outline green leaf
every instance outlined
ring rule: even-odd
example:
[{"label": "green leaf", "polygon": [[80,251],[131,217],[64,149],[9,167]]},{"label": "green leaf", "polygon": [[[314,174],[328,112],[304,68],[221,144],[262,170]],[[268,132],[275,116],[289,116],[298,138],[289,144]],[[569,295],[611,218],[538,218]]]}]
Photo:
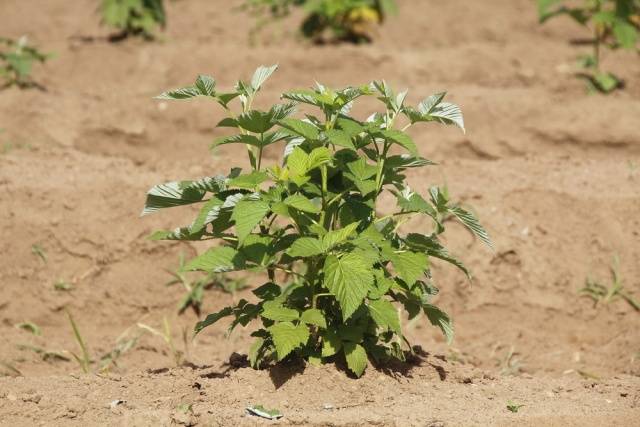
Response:
[{"label": "green leaf", "polygon": [[364,372],[367,366],[368,362],[368,358],[365,349],[361,345],[349,342],[343,342],[343,348],[348,368],[359,378]]},{"label": "green leaf", "polygon": [[414,284],[424,273],[428,267],[428,258],[426,254],[425,254],[406,251],[398,253],[392,253],[389,257],[394,266],[396,272],[405,283],[410,286]]},{"label": "green leaf", "polygon": [[356,253],[349,253],[340,258],[330,254],[326,259],[324,266],[324,284],[335,297],[338,301],[342,311],[343,320],[347,320],[356,310],[362,303],[365,297],[373,284],[374,279],[371,269],[371,265],[360,255]]},{"label": "green leaf", "polygon": [[371,301],[367,305],[371,317],[378,326],[379,327],[385,329],[389,329],[399,334],[401,334],[400,320],[399,319],[398,311],[390,301],[383,299]]},{"label": "green leaf", "polygon": [[290,100],[297,102],[304,103],[316,106],[320,106],[321,104],[318,99],[318,94],[312,90],[304,89],[295,90],[282,94],[282,98]]},{"label": "green leaf", "polygon": [[443,100],[446,95],[446,92],[442,92],[430,96],[421,102],[418,106],[418,111],[423,114],[428,115],[434,111],[435,107],[439,105]]},{"label": "green leaf", "polygon": [[251,110],[241,114],[235,119],[240,127],[250,132],[256,133],[258,134],[265,133],[275,125],[269,112],[264,112],[256,110]]},{"label": "green leaf", "polygon": [[309,154],[309,158],[307,167],[307,171],[309,171],[326,164],[331,163],[333,157],[332,155],[332,151],[327,148],[323,147],[319,147],[312,150]]},{"label": "green leaf", "polygon": [[255,369],[259,368],[260,362],[260,356],[263,346],[265,342],[264,338],[260,337],[257,337],[251,346],[248,355],[251,367]]},{"label": "green leaf", "polygon": [[205,191],[195,188],[190,187],[191,181],[175,181],[154,186],[148,191],[144,208],[141,214],[143,216],[157,211],[164,208],[179,206],[200,202],[204,198]]},{"label": "green leaf", "polygon": [[441,259],[452,264],[457,267],[470,279],[471,275],[469,271],[462,262],[453,256],[435,239],[416,233],[412,233],[406,236],[405,242],[414,250],[420,250],[425,252],[430,256]]},{"label": "green leaf", "polygon": [[493,248],[492,242],[487,232],[474,215],[458,206],[449,208],[449,211],[477,236],[481,241],[491,248]]},{"label": "green leaf", "polygon": [[323,253],[324,249],[322,243],[318,239],[311,237],[302,237],[297,239],[286,252],[289,256],[294,257],[310,257],[318,255]]},{"label": "green leaf", "polygon": [[319,309],[311,308],[303,312],[300,320],[304,323],[310,325],[314,325],[324,329],[326,329],[327,325],[325,317],[323,313]]},{"label": "green leaf", "polygon": [[450,317],[443,311],[437,307],[433,305],[429,304],[424,304],[423,307],[424,311],[432,325],[439,327],[445,336],[449,345],[452,342],[454,337],[454,330],[453,323]]},{"label": "green leaf", "polygon": [[278,122],[283,128],[287,129],[296,135],[302,136],[304,138],[308,140],[317,140],[319,137],[319,132],[317,128],[312,124],[298,119],[289,118],[278,121]]},{"label": "green leaf", "polygon": [[156,99],[165,100],[180,100],[189,99],[201,95],[200,90],[195,87],[185,87],[179,89],[171,90],[163,93],[155,97]]},{"label": "green leaf", "polygon": [[267,66],[261,66],[257,68],[252,77],[251,82],[251,86],[254,91],[258,91],[262,86],[267,79],[273,74],[273,72],[277,70],[278,64],[270,66],[266,67]]},{"label": "green leaf", "polygon": [[309,161],[309,157],[307,153],[299,147],[296,146],[291,153],[287,158],[287,165],[290,170],[294,175],[298,176],[302,176],[307,173]]},{"label": "green leaf", "polygon": [[209,249],[205,252],[192,260],[183,268],[186,271],[226,272],[243,269],[245,260],[243,258],[234,248],[227,246],[223,246]]},{"label": "green leaf", "polygon": [[438,122],[449,125],[454,125],[462,129],[465,133],[464,121],[461,109],[456,105],[451,103],[443,102],[434,107],[432,111],[428,115],[428,117]]},{"label": "green leaf", "polygon": [[416,157],[406,154],[396,155],[388,157],[385,163],[385,168],[393,169],[397,169],[414,168],[432,165],[436,165],[436,163],[424,158],[420,157]]},{"label": "green leaf", "polygon": [[356,148],[353,143],[349,134],[342,130],[333,129],[325,131],[325,133],[329,141],[334,145],[350,149],[355,151]]},{"label": "green leaf", "polygon": [[221,310],[215,313],[209,314],[204,320],[197,323],[195,327],[194,332],[196,335],[205,328],[215,323],[219,320],[225,317],[231,316],[233,313],[232,307],[226,307]]},{"label": "green leaf", "polygon": [[299,193],[297,193],[287,197],[283,202],[288,206],[301,211],[309,213],[316,214],[320,212],[320,208],[309,199]]},{"label": "green leaf", "polygon": [[221,194],[220,197],[225,197],[224,201],[217,197],[213,197],[203,205],[196,219],[190,226],[190,232],[194,233],[202,231],[207,224],[214,223],[219,226],[220,224],[218,221],[222,220],[225,225],[224,229],[231,225],[227,223],[230,218],[230,213],[239,200],[240,200],[244,197],[244,193],[239,192],[237,193],[233,193],[227,196]]},{"label": "green leaf", "polygon": [[406,188],[401,192],[396,194],[399,208],[407,212],[417,212],[424,213],[434,218],[437,218],[437,213],[433,206],[428,203],[422,196],[417,193],[413,192],[408,188]]},{"label": "green leaf", "polygon": [[295,325],[290,322],[279,322],[268,328],[269,333],[271,334],[275,346],[278,361],[282,361],[287,356],[294,350],[303,346],[306,344],[309,338],[309,328],[303,324]]},{"label": "green leaf", "polygon": [[241,175],[237,177],[232,179],[227,183],[228,187],[235,187],[253,190],[255,189],[262,183],[268,179],[268,174],[265,172],[253,171],[252,173],[248,174]]},{"label": "green leaf", "polygon": [[39,336],[43,335],[42,334],[40,327],[34,323],[30,322],[23,322],[21,323],[15,324],[16,328],[22,329],[29,332],[34,335]]},{"label": "green leaf", "polygon": [[278,321],[289,321],[298,320],[300,316],[299,312],[296,310],[284,307],[283,307],[281,302],[273,301],[268,301],[263,304],[263,311],[261,312],[261,316],[267,319]]},{"label": "green leaf", "polygon": [[198,90],[200,95],[207,96],[211,96],[211,97],[215,96],[215,87],[216,83],[214,78],[210,76],[204,75],[199,75],[196,80],[195,86]]},{"label": "green leaf", "polygon": [[638,35],[638,30],[631,24],[621,19],[617,19],[613,27],[613,32],[616,39],[619,44],[624,48],[629,49],[633,49],[637,43]]},{"label": "green leaf", "polygon": [[358,160],[351,162],[347,163],[347,167],[352,177],[356,180],[363,181],[368,179],[376,175],[377,171],[377,167],[373,165],[367,163],[366,158],[359,158]]},{"label": "green leaf", "polygon": [[593,76],[592,80],[597,89],[605,93],[610,93],[621,85],[620,81],[617,77],[610,73],[604,72],[600,72],[602,73],[597,73]]},{"label": "green leaf", "polygon": [[273,259],[271,250],[273,246],[273,238],[268,236],[262,236],[255,234],[250,234],[244,241],[243,245],[240,249],[240,252],[246,261],[265,266],[271,263]]},{"label": "green leaf", "polygon": [[397,130],[390,129],[388,130],[384,130],[380,132],[381,135],[384,139],[389,140],[400,145],[409,151],[413,156],[418,156],[418,151],[416,146],[414,142],[409,135],[401,131]]},{"label": "green leaf", "polygon": [[[261,147],[262,143],[260,139],[253,135],[241,134],[236,135],[227,136],[216,138],[212,144],[211,143],[210,149],[213,149],[219,146],[238,143],[245,144],[257,147]],[[227,123],[223,122],[218,123],[218,126],[225,127]],[[233,127],[237,127],[235,121]]]},{"label": "green leaf", "polygon": [[322,336],[322,349],[321,353],[322,357],[330,357],[338,353],[342,347],[342,342],[338,336],[335,332],[329,329],[330,330],[326,330]]},{"label": "green leaf", "polygon": [[323,236],[322,241],[323,251],[326,252],[330,250],[336,246],[346,241],[349,237],[353,237],[356,230],[360,223],[358,222],[354,222],[343,227],[339,229],[330,231]]},{"label": "green leaf", "polygon": [[235,221],[236,231],[238,237],[238,241],[240,245],[258,224],[259,224],[269,211],[269,205],[267,202],[260,200],[243,199],[237,203],[233,211],[231,218]]},{"label": "green leaf", "polygon": [[349,163],[348,162],[347,167],[349,171],[345,175],[348,179],[352,180],[360,192],[364,196],[376,190],[377,190],[377,184],[374,178],[377,172],[377,167],[372,165],[368,164],[364,158],[361,158],[357,160]]},{"label": "green leaf", "polygon": [[180,227],[170,231],[162,230],[152,233],[147,239],[154,240],[167,240],[190,241],[194,241],[201,240],[204,233],[203,230],[194,231],[191,227]]}]

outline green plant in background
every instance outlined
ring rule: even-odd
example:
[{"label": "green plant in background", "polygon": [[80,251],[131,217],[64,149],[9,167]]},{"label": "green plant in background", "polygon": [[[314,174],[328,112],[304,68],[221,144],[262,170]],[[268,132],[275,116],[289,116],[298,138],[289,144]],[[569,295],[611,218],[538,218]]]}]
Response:
[{"label": "green plant in background", "polygon": [[597,281],[587,278],[585,286],[580,291],[581,295],[591,298],[594,302],[594,306],[601,304],[608,304],[616,299],[622,298],[637,311],[640,311],[640,305],[625,289],[619,273],[619,258],[615,255],[613,262],[613,266],[610,267],[612,278],[612,284],[608,287],[603,285]]},{"label": "green plant in background", "polygon": [[0,88],[5,88],[15,86],[21,88],[40,87],[31,77],[31,70],[35,62],[43,63],[47,61],[51,56],[40,51],[35,47],[28,44],[28,39],[24,36],[15,41],[8,38],[0,37],[0,79],[3,82]]},{"label": "green plant in background", "polygon": [[604,93],[608,93],[622,86],[622,81],[615,74],[601,70],[601,53],[604,46],[610,49],[622,48],[635,50],[637,44],[640,27],[640,0],[582,0],[582,7],[570,5],[566,0],[538,0],[538,11],[541,24],[556,16],[567,15],[578,23],[590,29],[594,35],[591,41],[593,48],[592,54],[581,57],[580,64],[586,71],[579,76],[587,78],[591,87]]},{"label": "green plant in background", "polygon": [[203,303],[204,291],[214,288],[218,288],[224,292],[235,296],[235,293],[247,287],[246,281],[242,279],[235,279],[224,276],[219,273],[209,272],[202,277],[193,281],[189,280],[184,270],[185,262],[183,253],[180,253],[179,262],[179,268],[173,271],[166,270],[174,277],[164,285],[168,286],[172,286],[176,284],[182,284],[186,292],[185,296],[181,300],[178,305],[178,311],[181,315],[190,306],[199,317],[201,309]]},{"label": "green plant in background", "polygon": [[289,14],[294,7],[302,7],[307,14],[300,28],[303,35],[318,42],[324,40],[325,33],[330,32],[335,40],[339,40],[355,42],[370,42],[373,28],[377,25],[382,24],[385,18],[390,14],[396,13],[397,7],[394,0],[247,0],[243,6],[259,18],[255,30],[262,28],[271,20],[281,19]]},{"label": "green plant in background", "polygon": [[112,38],[116,40],[124,38],[131,35],[140,35],[148,39],[154,39],[158,27],[164,27],[166,24],[166,17],[163,0],[103,0],[101,8],[103,23],[120,31],[120,33]]},{"label": "green plant in background", "polygon": [[[252,108],[254,99],[276,66],[258,68],[249,82],[239,81],[230,92],[218,91],[213,77],[200,75],[193,86],[162,93],[158,99],[187,99],[202,96],[218,103],[229,114],[217,126],[237,130],[237,134],[216,139],[213,148],[229,144],[246,144],[251,169],[245,172],[234,167],[228,175],[215,175],[192,181],[176,181],[157,185],[148,191],[143,216],[164,208],[201,203],[199,214],[189,226],[155,233],[153,239],[178,240],[216,240],[221,242],[186,264],[185,270],[212,272],[247,271],[266,274],[268,282],[253,291],[259,302],[252,303],[244,299],[209,316],[195,326],[196,333],[226,317],[233,318],[229,331],[259,319],[263,326],[251,335],[256,338],[248,354],[253,367],[298,356],[313,363],[345,359],[349,370],[360,377],[369,360],[404,359],[406,350],[413,351],[402,330],[399,307],[404,307],[411,319],[421,312],[452,341],[454,328],[449,315],[431,303],[438,290],[431,280],[430,258],[440,258],[468,273],[464,265],[441,245],[439,237],[445,230],[443,219],[452,214],[490,246],[488,235],[472,214],[452,203],[440,188],[430,187],[427,199],[410,188],[405,179],[406,170],[434,164],[420,155],[417,145],[404,130],[417,123],[436,122],[464,127],[462,113],[456,105],[443,101],[445,93],[429,96],[415,108],[405,104],[406,91],[396,94],[384,81],[336,90],[318,84],[314,89],[288,91],[281,96],[287,101],[263,111]],[[363,121],[349,115],[354,102],[366,95],[380,100],[385,109]],[[433,226],[430,234],[402,233],[401,224],[413,215],[429,219]],[[280,165],[263,166],[264,149],[278,143],[284,144],[284,162]],[[380,216],[376,210],[385,191],[397,201],[397,209]],[[292,117],[299,103],[318,110],[319,115],[306,114],[304,120]],[[233,100],[239,101],[240,112],[230,106]]]}]

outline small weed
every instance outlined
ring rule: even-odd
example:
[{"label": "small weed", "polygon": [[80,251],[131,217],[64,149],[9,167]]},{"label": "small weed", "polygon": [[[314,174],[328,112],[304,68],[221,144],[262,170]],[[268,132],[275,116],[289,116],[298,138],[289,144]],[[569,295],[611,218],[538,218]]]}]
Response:
[{"label": "small weed", "polygon": [[21,149],[32,150],[34,147],[30,144],[9,142],[5,141],[0,147],[0,154],[6,154],[14,150]]},{"label": "small weed", "polygon": [[[187,348],[185,345],[185,352],[178,350],[175,345],[173,339],[170,324],[167,318],[165,316],[163,319],[163,329],[164,330],[160,331],[148,325],[141,323],[137,323],[138,327],[151,333],[163,339],[163,340],[168,346],[176,366],[181,366],[184,361],[184,356]],[[185,344],[186,346],[186,339]]]},{"label": "small weed", "polygon": [[28,322],[21,322],[23,323],[15,324],[16,328],[22,329],[27,331],[33,334],[33,335],[40,336],[42,335],[40,327],[35,324],[36,323]]},{"label": "small weed", "polygon": [[237,292],[247,287],[246,281],[242,279],[233,279],[225,277],[218,273],[210,272],[207,273],[199,279],[192,281],[189,280],[184,270],[185,264],[184,254],[180,252],[179,259],[179,265],[178,269],[172,271],[168,270],[166,271],[174,277],[164,285],[171,286],[177,284],[181,284],[187,292],[177,305],[178,313],[181,314],[190,307],[200,317],[203,301],[204,291],[214,288],[219,288],[224,292],[235,296]]},{"label": "small weed", "polygon": [[176,410],[185,414],[192,413],[193,413],[193,403],[182,403],[177,406]]},{"label": "small weed", "polygon": [[4,361],[0,361],[0,367],[4,367],[4,371],[0,372],[1,375],[6,376],[13,376],[11,377],[23,376],[23,375],[12,363]]},{"label": "small weed", "polygon": [[601,378],[602,377],[598,375],[588,371],[581,369],[576,370],[576,371],[581,377],[585,379],[596,380],[600,380]]},{"label": "small weed", "polygon": [[70,283],[62,279],[59,279],[59,280],[55,282],[53,286],[55,291],[66,291],[66,292],[74,290],[74,286]]},{"label": "small weed", "polygon": [[80,356],[73,352],[70,352],[71,354],[78,363],[82,369],[84,373],[90,373],[90,366],[92,362],[89,353],[88,349],[78,327],[69,311],[66,311],[67,316],[73,331],[74,336],[79,347],[81,351],[81,356]]},{"label": "small weed", "polygon": [[40,258],[43,262],[44,263],[46,264],[48,260],[46,252],[43,247],[39,244],[33,244],[31,248],[33,254]]},{"label": "small weed", "polygon": [[[499,359],[498,360],[497,364],[500,369],[500,374],[506,376],[512,376],[520,374],[522,372],[523,364],[520,354],[516,351],[514,346],[511,346],[505,355],[505,356]],[[494,353],[502,346],[498,345],[494,349]]]},{"label": "small weed", "polygon": [[58,360],[63,361],[68,361],[72,360],[62,352],[48,350],[44,348],[39,347],[28,344],[20,344],[17,349],[24,350],[28,350],[32,351],[41,356],[43,361],[54,361]]},{"label": "small weed", "polygon": [[45,63],[52,55],[40,52],[37,48],[29,45],[26,37],[24,36],[16,41],[11,39],[0,37],[0,79],[4,80],[4,85],[0,87],[7,87],[16,86],[20,88],[41,87],[30,78],[32,66],[34,62]]},{"label": "small weed", "polygon": [[630,160],[629,159],[627,163],[628,167],[628,178],[631,180],[635,180],[635,178],[637,174],[638,168],[638,164],[634,161]]},{"label": "small weed", "polygon": [[140,333],[131,335],[131,328],[129,328],[116,339],[116,344],[114,348],[106,354],[100,358],[100,366],[99,370],[102,372],[108,371],[112,365],[118,367],[117,363],[120,357],[135,347],[141,335]]},{"label": "small weed", "polygon": [[624,288],[619,272],[619,260],[616,255],[613,260],[613,264],[610,268],[612,279],[612,284],[608,287],[603,285],[597,281],[587,278],[585,286],[579,292],[584,296],[591,298],[594,302],[594,308],[599,304],[604,304],[606,305],[615,300],[621,298],[634,308],[636,311],[640,311],[640,305]]},{"label": "small weed", "polygon": [[521,408],[525,406],[526,405],[521,404],[517,404],[511,401],[508,401],[506,406],[507,410],[508,410],[513,413],[517,413],[520,409]]}]

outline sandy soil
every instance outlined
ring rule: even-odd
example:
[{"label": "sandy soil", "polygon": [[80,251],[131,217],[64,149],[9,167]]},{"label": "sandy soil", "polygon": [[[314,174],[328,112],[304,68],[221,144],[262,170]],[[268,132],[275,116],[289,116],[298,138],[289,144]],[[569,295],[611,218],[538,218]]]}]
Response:
[{"label": "sandy soil", "polygon": [[[285,412],[278,424],[327,425],[640,425],[640,314],[621,299],[598,307],[578,293],[588,276],[610,285],[609,267],[617,254],[624,287],[640,301],[640,168],[640,133],[640,64],[637,54],[621,52],[605,56],[605,66],[626,79],[627,89],[609,96],[589,95],[571,73],[574,58],[585,48],[568,43],[585,35],[581,29],[561,20],[538,27],[533,3],[527,0],[464,1],[402,0],[400,16],[389,20],[372,46],[308,46],[278,31],[258,46],[249,46],[247,19],[222,0],[184,0],[169,2],[169,23],[163,43],[132,40],[110,45],[91,0],[3,0],[0,4],[0,31],[11,38],[26,34],[57,57],[34,75],[48,90],[0,91],[0,373],[0,425],[247,425],[271,423],[243,415],[247,404],[262,404]],[[148,242],[144,237],[154,229],[174,227],[190,220],[189,209],[139,219],[146,189],[160,181],[226,172],[230,163],[245,162],[242,150],[224,148],[209,156],[207,145],[220,132],[212,128],[222,113],[203,102],[163,104],[150,98],[165,89],[190,83],[199,72],[212,74],[225,86],[259,66],[278,62],[281,68],[264,90],[263,103],[274,101],[283,89],[308,86],[316,80],[338,86],[384,78],[398,88],[411,88],[411,102],[445,88],[464,109],[468,134],[433,125],[413,134],[423,154],[442,165],[410,176],[417,191],[446,182],[452,194],[473,205],[497,244],[495,253],[485,249],[461,228],[452,228],[447,244],[464,258],[476,276],[472,284],[451,268],[436,264],[435,274],[442,291],[438,301],[455,318],[458,336],[449,348],[434,328],[413,324],[407,336],[425,352],[415,364],[382,370],[369,369],[361,380],[350,379],[340,369],[291,366],[255,372],[230,355],[248,350],[248,330],[224,338],[225,324],[209,329],[186,347],[180,336],[198,319],[191,311],[178,317],[175,306],[183,294],[178,287],[164,287],[181,251],[192,256],[204,246]],[[76,363],[43,356],[33,348],[59,352],[78,351],[64,308],[72,312],[95,360],[112,350],[123,331],[135,336],[137,321],[159,328],[165,315],[170,322],[176,347],[185,353],[189,366],[177,368],[167,345],[158,337],[147,333],[106,373],[84,375]],[[251,293],[231,295],[213,289],[205,295],[205,313]],[[39,325],[43,335],[35,336],[14,326],[26,321]],[[56,291],[53,284],[61,279],[73,285],[72,291]],[[525,405],[517,414],[506,410],[508,400]],[[45,249],[46,262],[31,252],[34,244]]]}]

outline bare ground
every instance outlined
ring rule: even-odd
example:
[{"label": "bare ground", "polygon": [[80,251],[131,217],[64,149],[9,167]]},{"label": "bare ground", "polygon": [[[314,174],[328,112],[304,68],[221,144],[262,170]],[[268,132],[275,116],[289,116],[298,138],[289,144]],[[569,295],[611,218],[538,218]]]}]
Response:
[{"label": "bare ground", "polygon": [[[223,1],[187,0],[169,2],[169,26],[160,44],[131,40],[116,44],[106,43],[92,0],[4,0],[0,6],[0,28],[5,36],[27,35],[57,57],[34,74],[47,91],[0,91],[0,297],[0,381],[0,422],[4,425],[168,425],[172,423],[212,425],[251,425],[262,421],[244,416],[244,406],[259,403],[284,411],[280,424],[357,425],[640,425],[640,314],[621,299],[599,307],[577,293],[589,276],[609,285],[612,257],[618,254],[624,287],[640,300],[640,169],[640,134],[640,63],[636,54],[619,52],[605,56],[605,66],[626,79],[627,89],[609,96],[589,95],[571,73],[573,60],[584,48],[568,44],[585,33],[562,20],[538,27],[533,4],[525,0],[461,1],[401,1],[401,15],[389,20],[372,46],[310,46],[279,33],[257,47],[248,45],[246,19]],[[452,228],[447,244],[474,270],[473,284],[445,265],[435,265],[435,276],[442,290],[438,303],[455,317],[457,334],[453,347],[446,346],[437,330],[420,323],[410,326],[408,337],[427,352],[416,364],[386,371],[370,368],[359,381],[332,367],[279,367],[269,372],[227,365],[231,354],[248,350],[248,330],[224,338],[225,324],[210,329],[185,349],[180,337],[197,319],[193,313],[175,314],[181,289],[163,287],[181,252],[193,256],[203,245],[151,243],[143,238],[155,229],[173,227],[190,221],[190,209],[139,219],[146,189],[161,181],[226,172],[231,163],[245,162],[242,150],[226,149],[207,155],[220,112],[208,103],[162,104],[149,98],[168,88],[189,84],[198,73],[211,73],[223,87],[248,74],[258,65],[278,62],[280,67],[263,94],[264,103],[274,101],[283,89],[310,86],[315,80],[338,86],[384,78],[397,87],[411,89],[411,102],[445,88],[466,113],[467,135],[448,128],[426,127],[413,134],[423,154],[441,165],[409,177],[416,191],[446,182],[452,194],[474,207],[495,240],[496,252],[484,249],[461,228]],[[175,368],[169,349],[160,338],[147,334],[107,374],[82,375],[76,362],[47,359],[32,350],[78,351],[64,309],[72,312],[95,358],[109,352],[123,331],[133,332],[138,321],[160,328],[164,315],[171,321],[175,343],[186,355],[191,367]],[[235,298],[251,296],[247,290],[235,296],[213,290],[205,295],[205,311],[218,309]],[[41,326],[40,338],[14,326],[27,320]],[[74,285],[71,292],[55,291],[53,283],[61,279]],[[507,400],[526,405],[516,414],[506,411]],[[31,252],[39,244],[47,254],[46,263]],[[180,404],[193,404],[192,411],[178,410]],[[109,403],[118,399],[127,401],[110,409]]]}]

